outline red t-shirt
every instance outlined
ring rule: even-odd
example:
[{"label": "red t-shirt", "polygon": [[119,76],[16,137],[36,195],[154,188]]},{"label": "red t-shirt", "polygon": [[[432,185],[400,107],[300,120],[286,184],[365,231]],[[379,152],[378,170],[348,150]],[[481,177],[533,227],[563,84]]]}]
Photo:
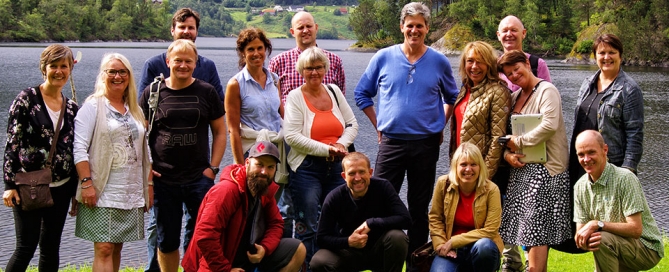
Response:
[{"label": "red t-shirt", "polygon": [[459,146],[461,142],[461,137],[460,132],[462,128],[463,119],[464,117],[470,96],[471,92],[469,87],[466,87],[466,92],[464,98],[455,105],[454,112],[456,128],[456,134],[455,132],[456,138],[456,146]]},{"label": "red t-shirt", "polygon": [[471,231],[475,228],[473,209],[473,205],[476,193],[472,192],[469,196],[465,196],[461,191],[460,193],[459,201],[456,210],[452,235],[453,236]]}]

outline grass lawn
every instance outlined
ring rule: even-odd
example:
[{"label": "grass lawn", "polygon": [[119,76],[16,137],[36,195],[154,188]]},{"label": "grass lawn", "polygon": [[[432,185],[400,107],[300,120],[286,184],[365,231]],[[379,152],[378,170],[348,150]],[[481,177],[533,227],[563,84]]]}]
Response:
[{"label": "grass lawn", "polygon": [[[548,267],[548,271],[563,272],[585,272],[594,271],[594,260],[591,253],[577,254],[572,254],[564,253],[554,250],[549,251]],[[90,264],[84,264],[80,265],[71,265],[58,271],[63,272],[75,272],[79,271],[84,272],[91,272],[92,270]],[[647,271],[660,272],[669,271],[669,258],[665,257],[652,269]],[[120,271],[127,272],[142,272],[144,267],[136,268],[132,268],[126,267]],[[665,237],[664,240],[664,247],[665,253],[669,253],[669,238]],[[37,267],[32,266],[26,271],[31,272],[38,272]],[[1,267],[0,272],[5,272]]]}]

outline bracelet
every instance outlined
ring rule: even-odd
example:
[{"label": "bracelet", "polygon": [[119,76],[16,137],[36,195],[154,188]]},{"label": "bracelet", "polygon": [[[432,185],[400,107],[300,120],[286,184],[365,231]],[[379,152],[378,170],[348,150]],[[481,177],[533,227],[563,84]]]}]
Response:
[{"label": "bracelet", "polygon": [[89,185],[80,187],[83,189],[86,189],[91,187],[94,185],[91,184]]},{"label": "bracelet", "polygon": [[148,186],[154,186],[154,185],[153,181],[148,181]]}]

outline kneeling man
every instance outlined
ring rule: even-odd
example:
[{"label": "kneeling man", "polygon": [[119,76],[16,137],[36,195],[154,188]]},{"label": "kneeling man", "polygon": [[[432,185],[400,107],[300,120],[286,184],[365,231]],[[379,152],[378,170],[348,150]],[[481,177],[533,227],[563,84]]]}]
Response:
[{"label": "kneeling man", "polygon": [[655,220],[651,213],[638,178],[629,170],[607,163],[607,156],[608,148],[599,132],[592,130],[587,130],[577,136],[575,146],[579,162],[587,173],[579,179],[574,188],[574,220],[577,224],[577,232],[575,238],[577,246],[585,250],[593,251],[597,271],[601,272],[614,271],[630,271],[648,270],[656,266],[664,254],[662,238]]},{"label": "kneeling man", "polygon": [[198,216],[193,237],[182,262],[183,269],[187,272],[202,271],[252,271],[256,268],[260,271],[299,271],[306,254],[306,249],[299,240],[288,238],[281,239],[283,231],[283,222],[274,197],[279,186],[273,182],[279,157],[278,149],[270,142],[262,141],[256,143],[251,149],[244,165],[238,164],[227,166],[221,174],[220,182],[211,188],[203,200]]},{"label": "kneeling man", "polygon": [[408,248],[408,238],[402,230],[411,226],[411,219],[408,211],[391,184],[385,180],[373,177],[369,159],[363,153],[353,152],[345,156],[342,161],[342,176],[347,182],[329,193],[323,204],[317,234],[317,244],[321,249],[316,252],[310,263],[311,270],[315,272],[322,271],[357,271],[369,269],[383,271],[402,271]]}]

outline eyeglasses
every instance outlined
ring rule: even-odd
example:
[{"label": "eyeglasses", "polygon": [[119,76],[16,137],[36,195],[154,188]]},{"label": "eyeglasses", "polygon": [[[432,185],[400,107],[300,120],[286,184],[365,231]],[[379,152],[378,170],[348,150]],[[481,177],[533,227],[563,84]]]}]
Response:
[{"label": "eyeglasses", "polygon": [[316,72],[320,73],[324,72],[325,68],[324,66],[317,66],[315,67],[305,67],[303,70],[307,72],[312,72],[316,71]]},{"label": "eyeglasses", "polygon": [[114,77],[117,75],[124,77],[128,76],[129,72],[129,71],[125,69],[118,70],[110,69],[106,69],[108,70],[104,70],[106,74],[110,77]]},{"label": "eyeglasses", "polygon": [[416,69],[415,65],[411,65],[410,68],[407,79],[407,84],[409,84],[413,83],[413,79],[412,75],[414,74]]}]

